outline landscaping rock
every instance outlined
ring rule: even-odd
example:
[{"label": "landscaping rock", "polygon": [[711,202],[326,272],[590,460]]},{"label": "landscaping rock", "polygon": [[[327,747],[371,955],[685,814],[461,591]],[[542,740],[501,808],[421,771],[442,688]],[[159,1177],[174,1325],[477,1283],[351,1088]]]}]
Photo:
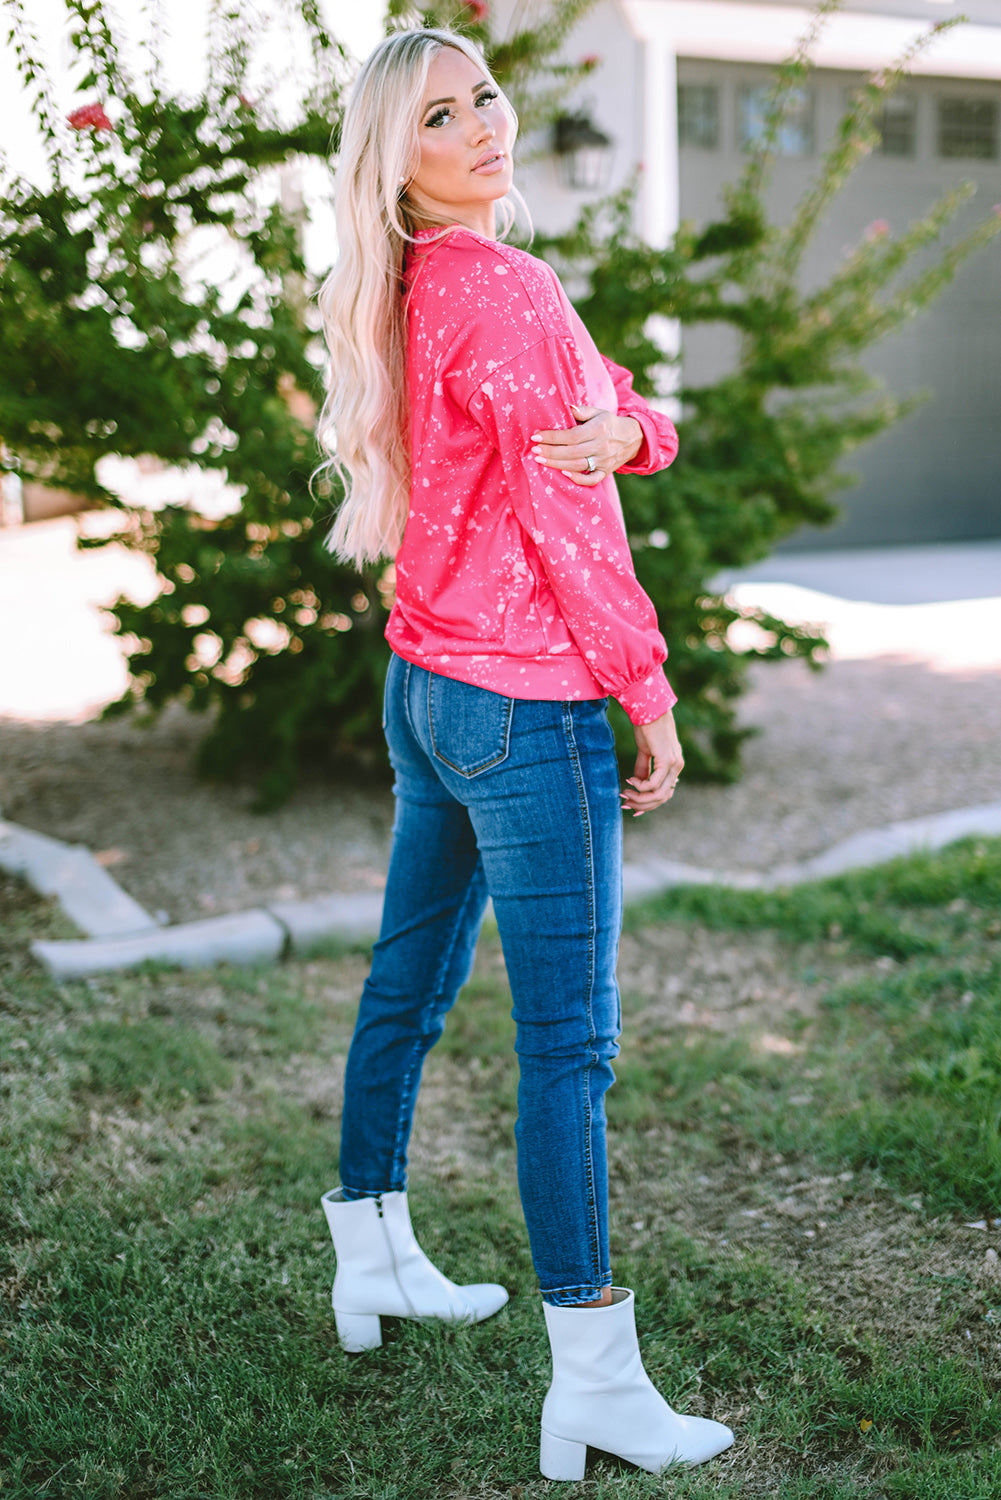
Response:
[{"label": "landscaping rock", "polygon": [[380,928],[383,900],[382,892],[334,894],[301,901],[284,901],[268,903],[267,909],[286,931],[291,951],[297,955],[309,952],[328,940],[368,941],[377,936]]},{"label": "landscaping rock", "polygon": [[259,909],[163,928],[154,926],[151,931],[124,937],[86,940],[43,940],[32,943],[32,951],[55,978],[67,979],[136,966],[148,960],[183,967],[200,967],[220,962],[247,963],[277,960],[283,953],[287,939],[284,928],[268,911]]},{"label": "landscaping rock", "polygon": [[94,938],[106,938],[158,930],[158,924],[134,898],[128,895],[85,848],[68,844],[8,822],[0,824],[0,868],[25,879],[38,894],[57,898],[66,916],[83,932]]}]

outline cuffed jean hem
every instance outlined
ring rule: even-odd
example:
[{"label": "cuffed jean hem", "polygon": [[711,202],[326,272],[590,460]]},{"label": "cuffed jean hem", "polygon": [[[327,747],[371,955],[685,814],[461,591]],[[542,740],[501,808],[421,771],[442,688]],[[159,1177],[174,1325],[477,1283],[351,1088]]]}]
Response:
[{"label": "cuffed jean hem", "polygon": [[406,1183],[405,1178],[401,1185],[388,1187],[355,1189],[342,1184],[341,1189],[343,1201],[359,1201],[368,1198],[377,1198],[391,1192],[406,1191]]},{"label": "cuffed jean hem", "polygon": [[612,1277],[610,1273],[606,1280],[604,1277],[599,1285],[587,1287],[559,1288],[550,1290],[540,1289],[543,1301],[554,1306],[572,1306],[599,1301],[604,1290],[612,1285]]}]

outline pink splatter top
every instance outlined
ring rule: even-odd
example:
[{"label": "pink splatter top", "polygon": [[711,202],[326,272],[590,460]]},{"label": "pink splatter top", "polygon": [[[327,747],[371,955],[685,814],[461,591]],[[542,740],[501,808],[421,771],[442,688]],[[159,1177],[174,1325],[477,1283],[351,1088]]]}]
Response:
[{"label": "pink splatter top", "polygon": [[620,472],[651,473],[670,464],[678,451],[675,426],[634,392],[630,373],[601,357],[550,267],[524,252],[458,227],[445,235],[423,230],[408,265],[407,334],[413,477],[405,536],[396,561],[396,600],[385,635],[398,656],[435,672],[515,698],[566,700],[615,696],[634,723],[652,722],[677,701],[662,671],[667,650],[650,601],[636,580],[614,479],[586,488],[533,459],[531,434],[573,426],[572,403],[613,409],[638,419],[646,439],[634,462]]}]

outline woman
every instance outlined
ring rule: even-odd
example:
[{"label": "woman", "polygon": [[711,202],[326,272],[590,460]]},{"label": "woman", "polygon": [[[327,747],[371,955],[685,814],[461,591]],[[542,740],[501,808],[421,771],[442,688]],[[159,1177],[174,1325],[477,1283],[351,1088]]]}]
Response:
[{"label": "woman", "polygon": [[[588,1443],[656,1472],[674,1460],[697,1464],[730,1446],[733,1434],[719,1423],[676,1415],[645,1376],[637,1348],[631,1291],[613,1287],[608,1248],[604,1093],[612,1081],[620,1019],[615,969],[621,902],[621,805],[638,816],[670,799],[682,766],[654,611],[634,575],[611,471],[654,472],[676,455],[674,427],[631,391],[631,375],[601,359],[549,267],[497,240],[497,215],[509,226],[515,116],[470,41],[444,30],[398,32],[379,45],[362,70],[345,115],[337,194],[340,259],[321,295],[332,373],[319,434],[347,486],[330,545],[356,563],[396,556],[396,601],[389,620],[385,726],[396,782],[397,812],[383,918],[346,1068],[340,1185],[322,1199],[338,1257],[332,1304],[345,1350],[377,1347],[382,1315],[478,1322],[507,1302],[502,1286],[455,1286],[429,1263],[412,1234],[406,1189],[406,1150],[423,1060],[469,972],[488,894],[492,899],[511,985],[520,1069],[517,1137],[519,1186],[555,1364],[542,1418],[541,1469],[551,1479],[581,1478]],[[621,793],[604,699],[614,694],[636,729],[636,770]]]}]

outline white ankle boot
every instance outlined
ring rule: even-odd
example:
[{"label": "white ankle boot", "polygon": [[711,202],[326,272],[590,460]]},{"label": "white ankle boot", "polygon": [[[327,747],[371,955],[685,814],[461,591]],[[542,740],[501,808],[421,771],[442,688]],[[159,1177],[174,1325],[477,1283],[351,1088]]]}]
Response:
[{"label": "white ankle boot", "polygon": [[732,1446],[733,1434],[726,1426],[711,1420],[677,1415],[656,1390],[643,1368],[636,1338],[633,1293],[625,1288],[612,1288],[613,1302],[605,1307],[561,1307],[543,1304],[553,1359],[553,1380],[543,1406],[540,1465],[543,1476],[555,1480],[580,1480],[584,1476],[587,1446],[599,1448],[656,1474],[674,1461],[696,1466]]},{"label": "white ankle boot", "polygon": [[493,1315],[509,1300],[506,1290],[498,1284],[455,1285],[436,1269],[420,1248],[412,1231],[406,1192],[390,1192],[377,1197],[346,1201],[339,1187],[325,1194],[321,1200],[333,1240],[337,1263],[331,1296],[339,1340],[345,1352],[360,1352],[381,1346],[381,1316],[422,1319],[435,1318],[454,1323],[474,1323]]}]

